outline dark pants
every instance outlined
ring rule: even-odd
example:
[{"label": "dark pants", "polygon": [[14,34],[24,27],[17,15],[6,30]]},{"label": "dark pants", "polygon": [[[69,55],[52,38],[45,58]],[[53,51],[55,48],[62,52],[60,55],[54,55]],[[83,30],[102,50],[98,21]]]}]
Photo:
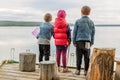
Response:
[{"label": "dark pants", "polygon": [[85,46],[85,41],[77,41],[76,44],[76,64],[77,62],[76,67],[77,65],[77,70],[80,70],[81,68],[82,58],[84,55],[84,67],[85,69],[83,70],[88,71],[89,63],[90,49],[86,49]]},{"label": "dark pants", "polygon": [[50,52],[50,45],[45,45],[39,44],[39,62],[43,61],[43,56],[45,56],[45,61],[48,61],[49,60]]}]

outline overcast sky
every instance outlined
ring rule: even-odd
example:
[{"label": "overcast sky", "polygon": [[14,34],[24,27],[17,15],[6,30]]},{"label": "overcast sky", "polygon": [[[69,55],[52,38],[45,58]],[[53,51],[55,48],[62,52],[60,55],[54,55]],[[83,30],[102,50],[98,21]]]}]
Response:
[{"label": "overcast sky", "polygon": [[83,5],[87,5],[91,7],[92,9],[90,17],[96,24],[99,23],[119,23],[120,21],[120,4],[119,6],[120,0],[0,0],[0,20],[4,20],[23,21],[43,21],[43,18],[44,14],[48,12],[52,14],[53,16],[53,23],[54,21],[55,16],[56,18],[56,14],[59,9],[63,9],[66,10],[67,16],[67,18],[66,18],[68,22],[73,23],[75,22],[75,20],[81,17],[80,12],[80,10]]}]

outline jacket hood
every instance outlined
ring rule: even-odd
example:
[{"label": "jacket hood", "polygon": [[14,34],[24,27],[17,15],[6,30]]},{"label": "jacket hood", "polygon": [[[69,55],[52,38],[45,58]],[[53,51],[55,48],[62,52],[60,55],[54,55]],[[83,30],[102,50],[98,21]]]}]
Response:
[{"label": "jacket hood", "polygon": [[65,27],[67,24],[65,19],[63,18],[56,18],[55,21],[54,26],[55,26],[60,29]]},{"label": "jacket hood", "polygon": [[60,18],[65,18],[66,17],[66,13],[65,10],[59,10],[57,14],[57,17]]}]

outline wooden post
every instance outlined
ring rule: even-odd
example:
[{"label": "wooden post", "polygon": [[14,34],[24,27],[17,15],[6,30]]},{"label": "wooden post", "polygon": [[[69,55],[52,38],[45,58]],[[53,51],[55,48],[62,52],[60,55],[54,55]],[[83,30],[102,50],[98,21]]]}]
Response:
[{"label": "wooden post", "polygon": [[30,53],[20,53],[19,56],[20,63],[19,64],[19,69],[22,71],[29,71],[27,72],[35,71],[36,58],[36,54]]},{"label": "wooden post", "polygon": [[113,75],[114,61],[115,53],[115,49],[101,48],[94,48],[93,53],[92,57],[91,55],[90,63],[88,71],[86,78],[86,80],[113,80]]},{"label": "wooden post", "polygon": [[56,68],[57,70],[56,66],[55,61],[43,61],[41,62],[40,63],[40,80],[59,80],[59,78],[57,74],[57,72]]},{"label": "wooden post", "polygon": [[116,65],[115,77],[114,80],[120,80],[120,59],[115,59]]}]

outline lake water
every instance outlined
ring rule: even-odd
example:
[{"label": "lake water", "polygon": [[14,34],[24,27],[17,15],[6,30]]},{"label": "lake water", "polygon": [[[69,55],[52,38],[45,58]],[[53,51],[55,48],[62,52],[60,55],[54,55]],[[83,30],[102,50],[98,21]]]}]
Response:
[{"label": "lake water", "polygon": [[[34,27],[18,27],[20,26],[11,27],[7,26],[9,27],[0,27],[0,60],[9,59],[14,59],[18,61],[19,59],[19,53],[26,52],[26,51],[29,52],[35,53],[37,55],[37,59],[36,59],[38,63],[38,53],[39,55],[38,48],[37,39],[33,36],[31,32],[38,26]],[[116,48],[116,54],[115,56],[120,58],[120,35],[119,37],[120,31],[120,27],[106,27],[102,26],[104,27],[96,27],[95,42],[96,43],[92,46],[92,50],[94,47],[107,48]],[[69,59],[68,62],[70,66],[74,66],[75,64],[76,59],[75,58],[75,49],[71,43],[70,49],[68,50],[70,50],[69,55],[67,58]],[[55,47],[54,42],[52,37],[51,44],[51,59],[55,60]],[[71,29],[73,28],[72,26]],[[92,54],[92,51],[91,52]]]}]

